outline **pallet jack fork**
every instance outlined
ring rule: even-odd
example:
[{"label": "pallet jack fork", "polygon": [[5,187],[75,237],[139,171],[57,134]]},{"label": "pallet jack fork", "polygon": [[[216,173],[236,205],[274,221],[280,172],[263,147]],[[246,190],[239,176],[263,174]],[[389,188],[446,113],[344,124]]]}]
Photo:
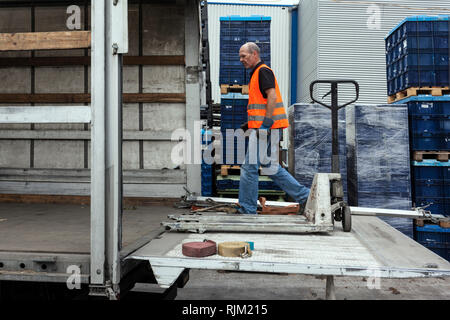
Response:
[{"label": "pallet jack fork", "polygon": [[[340,174],[319,173],[315,175],[309,196],[304,211],[304,215],[288,215],[284,216],[263,214],[264,215],[250,215],[236,214],[196,212],[192,214],[177,215],[170,215],[169,218],[173,221],[161,223],[168,230],[197,232],[202,233],[206,231],[257,232],[280,233],[305,233],[328,232],[333,231],[334,223],[338,212],[342,211],[343,202],[337,202],[333,203],[342,190],[337,187],[341,178]],[[268,205],[274,207],[284,208],[297,204],[293,203],[281,203],[274,201],[268,201],[260,205]],[[201,199],[190,193],[183,199],[186,206],[192,205]],[[215,202],[223,203],[227,203],[227,199],[215,199],[205,198],[205,202],[211,206]],[[237,206],[237,202],[229,198],[228,204]]]}]

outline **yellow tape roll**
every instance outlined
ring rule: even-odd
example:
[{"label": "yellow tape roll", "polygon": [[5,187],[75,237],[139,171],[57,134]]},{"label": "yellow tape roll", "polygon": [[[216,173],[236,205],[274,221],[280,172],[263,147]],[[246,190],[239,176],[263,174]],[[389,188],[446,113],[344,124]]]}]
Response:
[{"label": "yellow tape roll", "polygon": [[240,242],[225,242],[218,244],[218,254],[225,257],[250,257],[252,253],[250,249],[250,246],[248,242],[242,242],[238,241]]}]

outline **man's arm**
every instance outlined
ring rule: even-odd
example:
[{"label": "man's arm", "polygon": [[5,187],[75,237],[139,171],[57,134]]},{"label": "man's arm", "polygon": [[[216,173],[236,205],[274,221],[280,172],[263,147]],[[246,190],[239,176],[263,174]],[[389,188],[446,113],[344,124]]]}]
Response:
[{"label": "man's arm", "polygon": [[276,105],[277,95],[276,97],[276,92],[275,88],[270,88],[266,90],[265,91],[267,95],[266,115],[266,118],[272,118],[273,113]]}]

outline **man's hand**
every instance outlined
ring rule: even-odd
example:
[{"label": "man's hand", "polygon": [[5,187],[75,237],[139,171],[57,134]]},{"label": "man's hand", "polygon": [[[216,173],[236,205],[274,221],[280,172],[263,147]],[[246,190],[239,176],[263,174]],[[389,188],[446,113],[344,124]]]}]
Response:
[{"label": "man's hand", "polygon": [[249,129],[248,124],[248,122],[246,122],[239,127],[245,132]]},{"label": "man's hand", "polygon": [[270,130],[274,123],[274,120],[270,118],[265,117],[263,122],[260,128],[260,129],[265,130]]}]

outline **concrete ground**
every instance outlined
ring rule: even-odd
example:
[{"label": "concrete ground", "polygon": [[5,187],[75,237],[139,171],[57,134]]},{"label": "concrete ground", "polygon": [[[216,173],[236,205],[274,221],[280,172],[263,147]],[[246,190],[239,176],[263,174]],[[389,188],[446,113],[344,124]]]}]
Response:
[{"label": "concrete ground", "polygon": [[[321,300],[325,299],[325,292],[326,280],[316,276],[285,274],[265,274],[234,272],[224,272],[205,270],[190,270],[190,279],[184,288],[178,289],[177,300]],[[450,279],[440,278],[414,279],[381,279],[368,282],[375,288],[369,289],[367,278],[357,277],[334,277],[336,300],[450,300]]]}]

